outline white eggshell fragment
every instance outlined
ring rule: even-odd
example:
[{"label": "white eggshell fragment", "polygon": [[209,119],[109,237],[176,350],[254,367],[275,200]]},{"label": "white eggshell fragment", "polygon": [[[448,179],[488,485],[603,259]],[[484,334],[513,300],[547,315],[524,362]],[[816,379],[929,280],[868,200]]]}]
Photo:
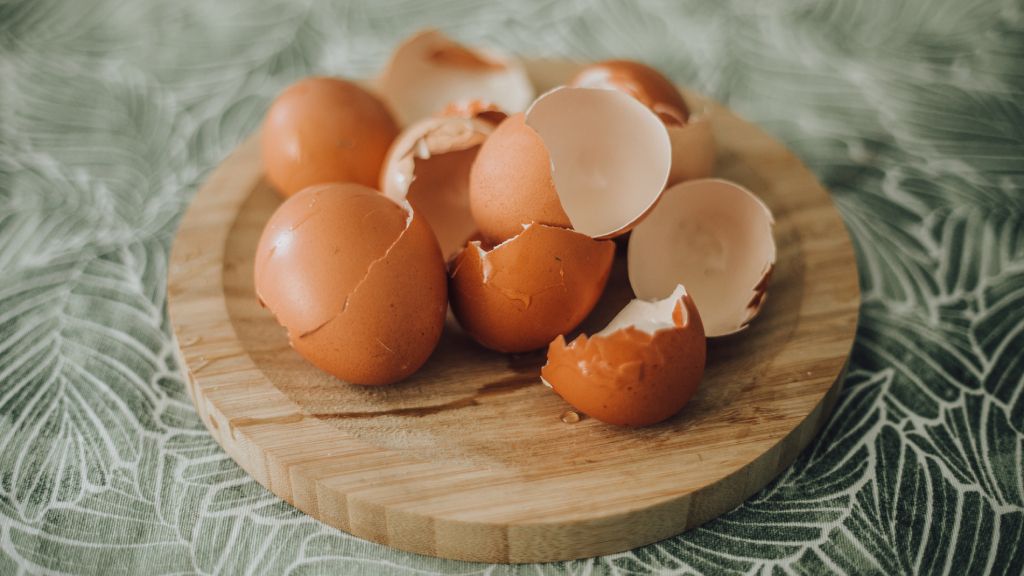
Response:
[{"label": "white eggshell fragment", "polygon": [[451,102],[473,100],[488,102],[509,113],[519,112],[526,109],[534,97],[534,90],[524,69],[515,61],[489,50],[472,49],[454,41],[438,31],[428,29],[413,35],[397,48],[377,82],[378,91],[383,95],[401,125],[407,125],[438,112]]},{"label": "white eggshell fragment", "polygon": [[395,201],[408,201],[418,213],[425,218],[437,237],[443,254],[447,256],[463,245],[476,229],[469,207],[469,172],[480,146],[495,128],[491,121],[474,116],[466,117],[445,116],[425,118],[406,128],[395,141],[388,152],[381,175],[381,192]]},{"label": "white eggshell fragment", "polygon": [[666,297],[680,284],[684,284],[697,306],[708,337],[724,336],[743,330],[761,309],[776,256],[776,247],[772,232],[774,221],[769,208],[750,191],[734,183],[719,179],[700,179],[675,185],[665,191],[655,209],[633,230],[628,247],[628,271],[631,285],[638,298],[652,300]]},{"label": "white eggshell fragment", "polygon": [[[647,334],[652,335],[659,330],[676,327],[677,323],[674,317],[678,304],[687,294],[686,289],[681,285],[677,285],[675,289],[665,298],[653,301],[634,298],[616,314],[610,322],[599,332],[594,336],[606,336],[628,327],[632,327]],[[678,324],[686,327],[689,323],[685,307],[679,307],[681,316]]]},{"label": "white eggshell fragment", "polygon": [[550,157],[552,177],[559,201],[574,230],[600,239],[618,236],[629,230],[654,206],[665,187],[672,164],[672,147],[667,130],[656,114],[635,99],[623,93],[605,89],[564,87],[555,89],[538,98],[526,113],[525,123],[539,135]]}]

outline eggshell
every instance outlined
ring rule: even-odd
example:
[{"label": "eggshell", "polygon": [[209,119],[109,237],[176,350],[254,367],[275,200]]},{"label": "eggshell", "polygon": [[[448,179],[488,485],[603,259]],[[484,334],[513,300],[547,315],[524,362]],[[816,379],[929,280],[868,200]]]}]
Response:
[{"label": "eggshell", "polygon": [[406,125],[439,112],[449,103],[466,100],[479,100],[492,103],[502,110],[509,112],[518,112],[526,109],[534,97],[534,91],[524,69],[515,61],[490,50],[472,49],[456,42],[436,30],[423,30],[409,38],[398,47],[377,81],[377,85],[401,124]]},{"label": "eggshell", "polygon": [[453,312],[464,330],[483,346],[503,352],[522,352],[544,347],[557,335],[571,331],[590,313],[602,293],[610,272],[615,248],[612,242],[595,240],[571,230],[532,223],[511,239],[489,250],[474,240],[449,263],[450,277],[450,300]]},{"label": "eggshell", "polygon": [[482,236],[492,243],[499,243],[520,233],[524,224],[534,223],[569,228],[571,224],[560,203],[551,172],[551,159],[539,135],[525,123],[525,114],[519,113],[511,116],[500,125],[481,147],[470,173],[470,206],[472,215]]},{"label": "eggshell", "polygon": [[461,101],[451,102],[438,114],[443,117],[453,117],[474,118],[486,121],[496,126],[507,118],[508,114],[495,104],[480,100],[459,100]]},{"label": "eggshell", "polygon": [[666,129],[655,114],[631,97],[616,91],[584,88],[558,88],[540,97],[523,116],[513,116],[503,122],[481,149],[471,174],[470,187],[471,210],[484,237],[495,243],[516,234],[522,225],[534,222],[570,227],[593,238],[608,238],[624,234],[651,208],[664,188],[671,166],[671,146]]},{"label": "eggshell", "polygon": [[674,83],[655,69],[642,63],[628,60],[607,60],[588,65],[578,72],[569,82],[568,86],[611,89],[621,91],[634,97],[657,114],[667,124],[686,124],[689,114],[689,109],[683,97]]},{"label": "eggshell", "polygon": [[391,200],[372,189],[355,184],[327,184],[306,189],[285,201],[269,219],[256,249],[255,284],[257,296],[287,330],[292,347],[314,365],[346,381],[359,384],[385,384],[399,380],[414,372],[426,361],[438,342],[445,319],[447,290],[445,268],[437,242],[426,223],[409,208]]},{"label": "eggshell", "polygon": [[298,82],[281,93],[268,110],[261,133],[262,157],[267,178],[283,196],[287,197],[311,185],[333,182],[352,182],[375,187],[388,148],[398,133],[398,128],[384,104],[370,93],[353,83],[336,78],[312,77]]},{"label": "eggshell", "polygon": [[438,238],[443,254],[448,255],[465,245],[465,239],[477,229],[469,208],[469,179],[470,169],[480,146],[494,130],[494,123],[471,115],[464,117],[455,116],[426,118],[405,129],[390,149],[381,174],[381,190],[389,197],[398,201],[407,200],[416,212],[426,220]]},{"label": "eggshell", "polygon": [[743,330],[762,308],[776,256],[776,247],[772,233],[774,221],[769,208],[750,191],[734,183],[718,179],[692,180],[669,188],[651,214],[633,230],[628,249],[628,266],[630,282],[637,297],[648,299],[665,297],[679,282],[685,285],[699,308],[708,337],[724,336]]},{"label": "eggshell", "polygon": [[590,337],[581,334],[568,345],[560,335],[550,344],[546,363],[541,372],[544,382],[575,408],[605,423],[629,426],[643,426],[663,421],[680,411],[690,400],[698,388],[706,363],[706,341],[700,317],[695,304],[680,285],[670,297],[658,302],[633,301],[602,331]]},{"label": "eggshell", "polygon": [[569,82],[570,86],[611,89],[621,91],[632,96],[656,113],[666,126],[672,143],[672,167],[667,186],[687,180],[708,177],[713,174],[716,155],[716,148],[708,112],[703,109],[693,113],[672,81],[650,66],[637,62],[625,60],[610,60],[592,64],[585,67]]}]

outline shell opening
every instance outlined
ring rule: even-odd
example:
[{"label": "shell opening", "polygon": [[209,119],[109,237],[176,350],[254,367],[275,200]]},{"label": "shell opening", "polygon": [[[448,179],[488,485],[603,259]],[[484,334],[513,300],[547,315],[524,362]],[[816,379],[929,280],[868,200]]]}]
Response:
[{"label": "shell opening", "polygon": [[466,100],[479,100],[493,103],[502,110],[516,112],[524,110],[533,99],[534,90],[523,68],[513,60],[491,51],[471,48],[458,43],[436,30],[424,30],[412,36],[397,48],[377,82],[379,90],[387,99],[400,124],[406,125],[439,112],[452,102]]},{"label": "shell opening", "polygon": [[742,330],[756,313],[766,289],[767,278],[776,258],[776,247],[772,232],[774,220],[768,207],[751,192],[731,182],[714,179],[688,181],[667,189],[656,209],[634,230],[630,240],[628,259],[630,283],[638,297],[648,299],[665,297],[680,283],[685,284],[698,308],[708,336],[722,336]]},{"label": "shell opening", "polygon": [[469,209],[469,180],[470,170],[480,146],[493,130],[493,125],[486,121],[468,117],[443,117],[425,119],[404,130],[390,150],[382,173],[381,188],[385,195],[397,201],[408,200],[432,228],[446,257],[461,246],[476,227]]},{"label": "shell opening", "polygon": [[[687,294],[686,289],[681,285],[677,285],[671,295],[664,299],[652,301],[637,299],[631,301],[595,336],[607,336],[617,331],[630,326],[645,333],[653,335],[658,330],[680,326],[685,327],[689,320],[685,305],[681,305]],[[678,325],[674,317],[677,309],[681,310],[681,321]]]}]

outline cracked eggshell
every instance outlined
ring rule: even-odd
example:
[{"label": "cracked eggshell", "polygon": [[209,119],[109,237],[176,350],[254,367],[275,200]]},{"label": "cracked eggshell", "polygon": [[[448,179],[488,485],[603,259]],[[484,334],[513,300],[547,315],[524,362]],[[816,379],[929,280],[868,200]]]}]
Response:
[{"label": "cracked eggshell", "polygon": [[283,197],[287,197],[311,185],[333,182],[352,182],[375,187],[387,150],[398,133],[398,128],[384,104],[374,96],[356,84],[338,78],[310,77],[295,83],[279,95],[267,112],[261,132],[261,151],[266,176]]},{"label": "cracked eggshell", "polygon": [[480,146],[495,129],[492,123],[474,116],[462,117],[428,117],[405,129],[391,147],[381,173],[381,191],[395,201],[408,201],[419,216],[423,217],[431,227],[439,241],[442,252],[446,256],[465,245],[465,241],[476,229],[469,207],[469,172]]},{"label": "cracked eggshell", "polygon": [[267,223],[257,247],[254,273],[257,296],[287,330],[292,347],[311,363],[345,381],[360,384],[384,384],[401,380],[416,371],[427,359],[439,340],[445,317],[447,289],[445,267],[437,242],[427,224],[406,205],[398,204],[370,188],[354,184],[330,184],[306,189],[283,202]]},{"label": "cracked eggshell", "polygon": [[499,242],[518,233],[522,226],[533,222],[570,228],[594,238],[611,238],[628,232],[654,205],[664,188],[671,166],[671,146],[667,131],[656,115],[633,98],[616,91],[585,88],[558,88],[540,97],[525,114],[512,116],[504,121],[481,148],[471,172],[470,199],[472,213],[483,236],[493,242]]},{"label": "cracked eggshell", "polygon": [[657,114],[665,124],[681,125],[686,123],[689,115],[689,109],[683,97],[676,86],[667,78],[657,70],[639,62],[624,60],[607,60],[588,65],[578,72],[570,81],[568,85],[577,87],[601,88],[621,91],[634,97]]},{"label": "cracked eggshell", "polygon": [[465,332],[485,347],[502,352],[523,352],[544,347],[556,336],[571,331],[588,315],[596,304],[608,280],[615,249],[613,242],[596,240],[568,229],[530,224],[514,237],[488,250],[478,241],[472,241],[449,264],[450,277],[449,290],[452,310]]},{"label": "cracked eggshell", "polygon": [[681,285],[668,298],[653,302],[633,300],[600,332],[592,336],[580,335],[567,345],[563,336],[559,336],[550,344],[546,363],[541,372],[543,381],[575,408],[601,421],[615,425],[642,426],[657,423],[674,415],[688,403],[698,388],[706,363],[706,341],[702,323],[695,304]]},{"label": "cracked eggshell", "polygon": [[406,125],[439,112],[452,102],[467,100],[479,100],[492,103],[502,110],[512,112],[524,111],[534,97],[534,90],[524,69],[516,61],[489,50],[469,48],[452,40],[437,30],[423,30],[406,40],[397,48],[378,80],[377,85],[401,124]]},{"label": "cracked eggshell", "polygon": [[453,117],[474,118],[489,122],[495,127],[507,118],[508,114],[499,107],[493,103],[480,100],[462,100],[450,103],[437,115],[444,117]]},{"label": "cracked eggshell", "polygon": [[632,96],[656,113],[666,126],[672,143],[672,167],[668,182],[668,186],[687,180],[710,177],[713,173],[716,155],[716,148],[708,113],[702,109],[695,112],[690,110],[678,88],[667,78],[654,68],[638,62],[625,60],[610,60],[587,65],[570,81],[569,86],[601,88],[621,91]]},{"label": "cracked eggshell", "polygon": [[524,224],[531,223],[570,228],[571,224],[558,199],[551,173],[551,160],[540,136],[525,124],[525,114],[519,113],[511,116],[501,124],[482,146],[471,169],[470,180],[470,206],[472,215],[483,237],[494,243],[500,242],[519,234]]},{"label": "cracked eggshell", "polygon": [[776,257],[776,247],[772,233],[774,221],[769,208],[750,191],[734,183],[718,179],[702,179],[678,184],[665,191],[657,207],[632,233],[628,249],[628,269],[631,286],[638,297],[648,299],[663,298],[679,283],[684,284],[698,306],[708,337],[724,336],[743,330],[762,308]]}]

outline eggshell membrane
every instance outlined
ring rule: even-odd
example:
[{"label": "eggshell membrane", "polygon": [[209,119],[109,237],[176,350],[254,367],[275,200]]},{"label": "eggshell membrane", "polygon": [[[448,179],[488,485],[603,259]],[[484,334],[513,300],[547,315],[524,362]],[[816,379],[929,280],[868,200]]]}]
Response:
[{"label": "eggshell membrane", "polygon": [[300,81],[286,89],[272,104],[264,120],[261,135],[262,158],[267,178],[283,196],[287,197],[311,185],[333,182],[352,182],[375,187],[388,148],[398,133],[398,128],[384,104],[374,96],[356,84],[338,78],[312,77]]},{"label": "eggshell membrane", "polygon": [[525,227],[520,234],[488,251],[477,241],[473,241],[449,263],[451,308],[464,331],[485,347],[502,352],[523,352],[544,347],[558,335],[571,331],[588,315],[596,304],[608,280],[615,249],[613,242],[595,240],[568,229],[532,224]]},{"label": "eggshell membrane", "polygon": [[632,233],[628,249],[628,271],[631,285],[638,298],[653,299],[664,297],[679,283],[684,284],[699,308],[708,337],[724,336],[743,330],[762,308],[776,256],[776,248],[772,233],[774,221],[769,208],[751,192],[734,183],[718,179],[701,179],[678,184],[666,190],[656,208]]},{"label": "eggshell membrane", "polygon": [[542,369],[542,379],[559,395],[577,409],[605,423],[628,426],[643,426],[663,421],[680,411],[690,400],[699,386],[706,362],[706,341],[700,317],[693,301],[680,286],[670,297],[658,302],[633,301],[602,331],[590,337],[582,334],[567,345],[563,336],[559,336],[549,345],[547,362]]},{"label": "eggshell membrane", "polygon": [[257,297],[287,330],[292,347],[311,363],[345,381],[361,384],[386,384],[409,376],[427,360],[439,340],[446,312],[447,289],[445,268],[437,242],[426,223],[406,207],[391,200],[372,189],[354,184],[333,184],[309,188],[287,199],[269,219],[256,249],[255,282]]},{"label": "eggshell membrane", "polygon": [[495,128],[489,121],[470,116],[466,117],[433,117],[424,119],[405,129],[390,149],[381,174],[381,190],[389,197],[397,201],[407,200],[419,216],[423,217],[431,227],[439,241],[443,255],[448,255],[465,245],[465,239],[477,229],[469,207],[469,191],[470,169],[481,145]]},{"label": "eggshell membrane", "polygon": [[524,225],[532,223],[569,228],[571,224],[559,201],[551,171],[551,159],[539,135],[525,124],[525,115],[519,112],[506,119],[481,146],[470,173],[470,206],[472,215],[482,236],[492,243],[499,243],[520,233]]},{"label": "eggshell membrane", "polygon": [[623,60],[610,60],[589,65],[580,71],[570,82],[570,86],[601,88],[618,90],[632,96],[656,113],[663,121],[668,131],[672,146],[672,166],[667,185],[671,186],[682,181],[709,177],[713,174],[716,157],[716,147],[708,113],[702,110],[694,113],[690,110],[678,88],[669,79],[653,68],[638,62]]},{"label": "eggshell membrane", "polygon": [[655,114],[636,100],[620,92],[599,89],[555,88],[538,99],[526,113],[525,123],[538,133],[550,156],[550,167],[558,198],[574,229],[595,238],[609,238],[626,233],[654,206],[665,186],[671,166],[671,144],[666,130]]},{"label": "eggshell membrane", "polygon": [[674,83],[654,68],[638,62],[626,60],[607,60],[586,66],[570,80],[568,86],[612,89],[621,91],[632,96],[657,114],[666,125],[682,125],[686,123],[689,115],[689,109],[683,97]]},{"label": "eggshell membrane", "polygon": [[463,100],[478,100],[490,102],[506,112],[518,112],[526,109],[534,97],[534,91],[525,71],[519,64],[492,51],[471,49],[452,40],[437,30],[423,30],[409,38],[397,48],[377,82],[381,93],[386,95],[389,105],[402,125],[407,125],[438,112],[451,102]]}]

